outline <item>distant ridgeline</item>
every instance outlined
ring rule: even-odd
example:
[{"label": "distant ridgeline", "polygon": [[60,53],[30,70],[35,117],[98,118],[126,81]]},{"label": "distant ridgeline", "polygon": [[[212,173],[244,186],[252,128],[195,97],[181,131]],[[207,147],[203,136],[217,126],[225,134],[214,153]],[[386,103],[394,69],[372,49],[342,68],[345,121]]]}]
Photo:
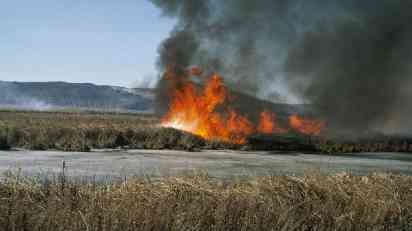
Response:
[{"label": "distant ridgeline", "polygon": [[0,107],[5,108],[34,109],[33,110],[65,109],[73,108],[78,109],[101,110],[110,111],[115,110],[124,111],[153,112],[154,96],[153,89],[132,89],[120,87],[108,86],[100,86],[92,84],[84,83],[48,82],[10,82],[0,81]]}]

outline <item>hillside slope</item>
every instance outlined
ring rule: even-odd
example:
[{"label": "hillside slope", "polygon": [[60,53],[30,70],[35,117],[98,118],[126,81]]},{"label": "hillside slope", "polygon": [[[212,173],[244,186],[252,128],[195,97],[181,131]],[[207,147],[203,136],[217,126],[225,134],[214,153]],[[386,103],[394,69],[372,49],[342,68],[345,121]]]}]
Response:
[{"label": "hillside slope", "polygon": [[[166,113],[168,106],[168,92],[163,90],[155,91],[154,89],[142,88],[129,88],[114,86],[101,86],[87,83],[47,82],[12,82],[0,81],[0,107],[24,109],[42,110],[65,109],[73,108],[78,109],[114,111],[143,112],[155,112],[159,115]],[[281,120],[286,119],[288,115],[295,113],[305,114],[309,112],[303,110],[304,105],[291,105],[261,100],[251,96],[234,91],[230,91],[231,98],[229,101],[230,107],[246,115],[254,121],[258,120],[260,112],[266,110],[274,112],[278,115]],[[157,94],[161,100],[155,100]]]},{"label": "hillside slope", "polygon": [[146,111],[152,111],[154,98],[153,94],[150,94],[151,89],[131,89],[120,87],[106,86],[102,86],[86,83],[47,82],[10,82],[0,81],[0,106],[5,107],[44,110],[58,108],[78,108],[102,110]]}]

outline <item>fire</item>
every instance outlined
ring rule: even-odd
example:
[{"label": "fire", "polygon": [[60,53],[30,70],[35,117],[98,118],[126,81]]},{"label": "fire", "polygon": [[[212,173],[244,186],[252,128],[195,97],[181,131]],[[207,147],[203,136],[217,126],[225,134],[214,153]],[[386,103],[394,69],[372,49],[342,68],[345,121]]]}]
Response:
[{"label": "fire", "polygon": [[[169,106],[169,110],[161,121],[163,127],[170,127],[189,132],[210,140],[214,139],[237,144],[243,144],[247,142],[247,137],[254,133],[271,134],[288,133],[288,129],[283,128],[278,125],[276,114],[266,111],[261,112],[259,121],[257,125],[253,124],[249,119],[229,107],[227,102],[229,98],[228,92],[224,84],[222,77],[217,74],[213,74],[206,82],[203,87],[197,86],[188,76],[196,75],[203,72],[197,68],[193,69],[187,72],[187,76],[177,76],[173,73],[166,75],[166,79],[172,82],[171,100]],[[321,131],[325,126],[324,122],[315,120],[311,120],[302,118],[297,115],[289,116],[289,126],[297,132],[308,135],[319,135]]]},{"label": "fire", "polygon": [[266,111],[264,111],[260,113],[260,119],[259,124],[257,130],[259,133],[266,134],[272,134],[276,133],[278,134],[287,132],[287,129],[286,129],[279,127],[276,121],[276,114]]},{"label": "fire", "polygon": [[301,117],[295,114],[289,117],[289,123],[292,128],[297,131],[303,134],[308,135],[313,135],[318,136],[325,127],[326,125],[324,121],[307,119]]},{"label": "fire", "polygon": [[246,142],[246,137],[253,133],[255,130],[254,125],[245,117],[241,115],[240,115],[234,111],[230,111],[229,113],[229,117],[227,123],[227,129],[230,131],[231,135],[231,139],[235,141],[237,143],[241,144]]},{"label": "fire", "polygon": [[216,139],[239,144],[245,143],[247,137],[254,132],[253,124],[245,117],[232,110],[227,113],[220,112],[219,109],[225,109],[224,105],[228,97],[227,91],[222,79],[219,75],[214,74],[206,83],[203,89],[198,90],[192,81],[186,80],[182,80],[181,87],[175,88],[172,94],[172,100],[169,106],[169,110],[162,120],[162,125],[166,127],[171,127],[196,134],[206,139]]}]

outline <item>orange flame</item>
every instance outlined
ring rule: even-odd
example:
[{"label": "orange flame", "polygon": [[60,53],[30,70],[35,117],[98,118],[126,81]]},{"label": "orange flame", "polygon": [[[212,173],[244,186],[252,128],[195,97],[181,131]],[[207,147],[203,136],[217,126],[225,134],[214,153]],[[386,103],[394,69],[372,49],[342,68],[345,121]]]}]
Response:
[{"label": "orange flame", "polygon": [[287,129],[286,129],[279,127],[276,121],[276,114],[266,111],[264,111],[260,113],[260,119],[257,131],[263,134],[272,134],[276,133],[278,134],[287,132]]},{"label": "orange flame", "polygon": [[[285,133],[289,130],[279,126],[276,120],[276,114],[264,110],[260,115],[259,124],[256,126],[244,116],[229,108],[227,102],[229,95],[222,78],[217,74],[212,75],[206,82],[203,87],[198,87],[192,82],[188,76],[178,76],[172,72],[167,72],[165,78],[173,83],[172,88],[172,96],[168,111],[161,121],[163,127],[170,127],[189,132],[200,136],[208,140],[214,139],[239,144],[243,144],[247,142],[247,137],[256,132],[266,134]],[[293,115],[289,117],[289,126],[298,132],[308,135],[319,135],[325,126],[324,122],[315,120],[311,120],[302,118],[297,115]],[[195,67],[188,71],[187,75],[197,75],[202,73],[200,68]]]},{"label": "orange flame", "polygon": [[292,128],[300,133],[307,135],[312,135],[319,136],[321,132],[326,126],[325,122],[320,120],[314,120],[302,118],[295,114],[289,117],[289,123]]},{"label": "orange flame", "polygon": [[187,80],[183,80],[182,87],[174,89],[172,100],[169,106],[169,110],[162,120],[162,125],[166,127],[171,127],[193,133],[207,139],[216,139],[239,144],[246,143],[246,137],[254,132],[253,124],[245,117],[238,114],[231,109],[226,117],[223,113],[218,112],[219,107],[223,106],[228,97],[227,91],[222,79],[219,75],[214,74],[206,83],[203,89],[199,92],[192,82]]},{"label": "orange flame", "polygon": [[255,129],[253,124],[245,117],[241,115],[240,115],[234,111],[230,111],[229,116],[227,123],[227,129],[229,130],[230,134],[230,140],[234,140],[236,144],[237,143],[241,144],[246,143],[246,137],[253,133]]}]

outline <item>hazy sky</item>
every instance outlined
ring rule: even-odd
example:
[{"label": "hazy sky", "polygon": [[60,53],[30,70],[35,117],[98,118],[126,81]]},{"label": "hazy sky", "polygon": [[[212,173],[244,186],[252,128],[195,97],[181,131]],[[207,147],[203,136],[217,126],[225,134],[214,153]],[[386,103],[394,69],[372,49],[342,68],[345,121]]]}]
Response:
[{"label": "hazy sky", "polygon": [[87,82],[125,86],[129,86],[133,83],[149,82],[156,78],[157,72],[155,65],[158,46],[163,39],[167,37],[175,22],[169,18],[163,17],[158,9],[146,0],[124,0],[120,1],[104,0],[3,0],[0,9],[0,80],[15,81],[54,81]]}]

